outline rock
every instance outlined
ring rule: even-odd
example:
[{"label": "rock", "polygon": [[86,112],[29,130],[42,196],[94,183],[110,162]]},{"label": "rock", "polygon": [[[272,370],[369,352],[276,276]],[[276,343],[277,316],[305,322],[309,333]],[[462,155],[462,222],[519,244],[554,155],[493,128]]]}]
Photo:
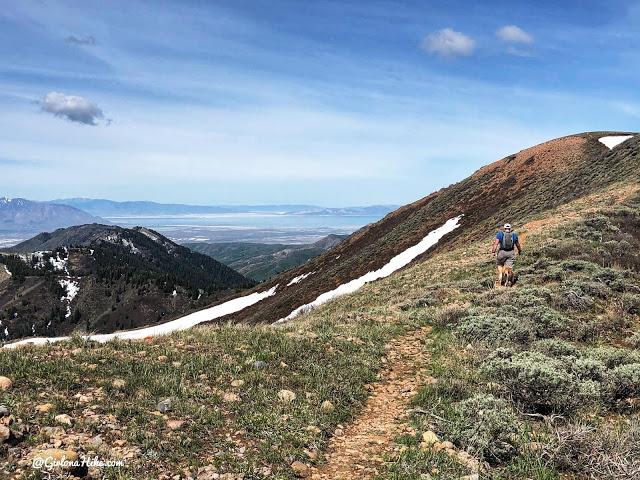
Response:
[{"label": "rock", "polygon": [[296,394],[293,392],[289,390],[283,390],[285,389],[278,391],[278,396],[281,401],[289,403],[294,401],[296,398]]},{"label": "rock", "polygon": [[117,440],[116,439],[113,443],[118,446],[121,447],[122,447],[127,444],[127,440],[121,439]]},{"label": "rock", "polygon": [[424,432],[422,438],[423,438],[423,442],[429,445],[435,444],[435,443],[439,442],[439,440],[435,433],[432,431],[426,431],[428,432]]},{"label": "rock", "polygon": [[172,430],[176,430],[182,427],[182,426],[185,422],[182,420],[168,420],[167,423],[168,428],[169,428]]},{"label": "rock", "polygon": [[474,474],[466,476],[460,478],[460,480],[479,480],[479,474]]},{"label": "rock", "polygon": [[164,355],[162,355],[158,357],[157,360],[162,363],[166,363],[168,361],[168,357]]},{"label": "rock", "polygon": [[342,436],[344,434],[344,430],[340,428],[338,428],[334,431],[334,435],[338,437]]},{"label": "rock", "polygon": [[242,401],[241,397],[236,394],[230,392],[225,394],[223,397],[223,401],[230,403],[238,403],[242,402]]},{"label": "rock", "polygon": [[302,462],[298,461],[294,461],[291,465],[291,467],[294,471],[296,475],[297,476],[303,478],[307,477],[309,473],[309,468],[307,465]]},{"label": "rock", "polygon": [[11,432],[9,428],[1,424],[0,425],[0,443],[4,443],[4,442],[8,441],[11,436]]},{"label": "rock", "polygon": [[116,379],[113,380],[112,385],[114,388],[118,388],[118,389],[122,388],[126,385],[126,381],[125,380],[116,378]]},{"label": "rock", "polygon": [[6,415],[6,417],[10,416],[10,414],[9,410],[5,407],[0,405],[0,418],[5,417]]},{"label": "rock", "polygon": [[335,408],[333,404],[330,401],[326,400],[328,401],[324,401],[321,405],[321,409],[327,411],[333,411]]},{"label": "rock", "polygon": [[234,380],[231,382],[231,386],[234,387],[239,387],[244,385],[244,380]]},{"label": "rock", "polygon": [[255,368],[262,369],[267,367],[267,363],[262,361],[256,361],[252,363]]},{"label": "rock", "polygon": [[54,407],[54,405],[50,403],[45,403],[47,404],[42,404],[35,407],[35,410],[39,413],[46,413],[53,409]]},{"label": "rock", "polygon": [[170,399],[164,399],[159,402],[157,406],[157,410],[161,413],[165,413],[171,411],[172,407]]},{"label": "rock", "polygon": [[318,434],[322,432],[322,431],[319,427],[315,426],[309,426],[305,429],[308,431],[311,431]]},{"label": "rock", "polygon": [[60,423],[62,423],[71,426],[73,421],[73,420],[69,415],[65,414],[63,414],[55,416],[54,420]]},{"label": "rock", "polygon": [[9,378],[4,376],[0,376],[0,391],[3,391],[7,390],[12,387],[12,382]]},{"label": "rock", "polygon": [[460,463],[468,468],[474,472],[477,472],[479,468],[479,461],[474,458],[468,453],[464,451],[457,452],[457,458]]},{"label": "rock", "polygon": [[96,435],[96,436],[87,441],[87,443],[91,446],[98,447],[102,445],[103,443],[103,441],[100,435]]},{"label": "rock", "polygon": [[442,442],[443,447],[446,449],[454,449],[454,445],[453,443],[449,441],[444,441],[446,442]]}]

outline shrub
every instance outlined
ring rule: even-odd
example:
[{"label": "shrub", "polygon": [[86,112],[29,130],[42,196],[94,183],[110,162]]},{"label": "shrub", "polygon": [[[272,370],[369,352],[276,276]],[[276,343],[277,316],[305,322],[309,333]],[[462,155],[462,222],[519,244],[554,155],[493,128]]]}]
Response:
[{"label": "shrub", "polygon": [[551,357],[560,357],[569,356],[578,357],[582,355],[580,350],[574,345],[561,339],[543,339],[536,342],[532,348],[536,351]]},{"label": "shrub", "polygon": [[568,318],[563,316],[554,310],[545,306],[537,306],[523,309],[519,314],[524,318],[528,319],[534,331],[537,338],[546,338],[566,334],[572,330],[572,321]]},{"label": "shrub", "polygon": [[428,295],[426,296],[406,301],[400,304],[399,307],[403,312],[408,310],[430,307],[436,305],[439,301],[432,295]]},{"label": "shrub", "polygon": [[489,313],[481,313],[479,312],[462,318],[456,332],[464,341],[483,341],[491,343],[497,343],[507,341],[512,341],[523,344],[533,340],[534,335],[529,324],[518,319],[512,316],[507,315],[503,316]]},{"label": "shrub", "polygon": [[448,305],[443,308],[437,309],[433,316],[433,322],[438,325],[444,326],[457,323],[460,318],[464,315],[466,309],[453,305]]},{"label": "shrub", "polygon": [[562,357],[562,359],[565,364],[568,371],[574,375],[580,380],[602,382],[607,378],[607,369],[602,362],[591,358]]},{"label": "shrub", "polygon": [[509,458],[516,452],[513,443],[513,438],[520,430],[520,425],[516,416],[511,410],[506,401],[486,394],[479,394],[455,404],[449,422],[442,424],[446,437],[474,456],[496,463]]},{"label": "shrub", "polygon": [[625,312],[634,315],[640,315],[640,295],[636,294],[626,293],[622,295],[623,308]]},{"label": "shrub", "polygon": [[562,412],[569,412],[590,403],[599,398],[599,388],[595,391],[596,385],[589,383],[582,386],[577,376],[567,371],[565,363],[558,359],[549,357],[541,353],[528,351],[515,354],[508,358],[493,357],[482,366],[482,372],[508,389],[514,399],[534,411],[545,412],[553,411]]},{"label": "shrub", "polygon": [[609,347],[597,347],[586,350],[586,354],[590,357],[600,361],[610,370],[619,366],[634,363],[640,363],[640,353],[630,350],[621,348]]},{"label": "shrub", "polygon": [[627,342],[631,347],[636,349],[640,349],[640,332],[636,332],[636,333],[627,339]]},{"label": "shrub", "polygon": [[615,398],[619,398],[636,397],[640,396],[640,363],[634,363],[617,366],[611,373],[612,378],[611,383],[612,393]]}]

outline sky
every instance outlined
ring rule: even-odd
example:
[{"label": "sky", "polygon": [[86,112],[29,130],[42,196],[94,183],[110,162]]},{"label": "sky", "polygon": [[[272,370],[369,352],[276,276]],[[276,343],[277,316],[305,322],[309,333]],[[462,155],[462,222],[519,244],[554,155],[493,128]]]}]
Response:
[{"label": "sky", "polygon": [[409,203],[462,179],[484,165],[544,141],[582,131],[639,131],[640,111],[640,0],[434,1],[218,0],[135,0],[117,1],[0,0],[0,196],[45,200],[78,197],[199,204],[309,204],[335,206]]}]

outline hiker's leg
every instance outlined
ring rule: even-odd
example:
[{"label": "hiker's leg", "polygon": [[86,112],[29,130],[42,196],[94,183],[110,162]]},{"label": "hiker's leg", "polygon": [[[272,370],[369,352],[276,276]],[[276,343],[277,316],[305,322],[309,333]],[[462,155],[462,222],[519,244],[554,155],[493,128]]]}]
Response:
[{"label": "hiker's leg", "polygon": [[499,286],[501,283],[502,277],[503,267],[499,265],[497,268],[497,282],[496,282]]}]

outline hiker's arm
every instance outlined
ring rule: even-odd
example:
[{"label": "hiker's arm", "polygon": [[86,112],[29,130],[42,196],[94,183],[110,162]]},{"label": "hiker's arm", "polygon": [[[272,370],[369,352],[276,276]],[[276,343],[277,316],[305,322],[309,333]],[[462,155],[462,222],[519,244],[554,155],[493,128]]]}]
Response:
[{"label": "hiker's arm", "polygon": [[494,241],[494,243],[492,249],[492,254],[495,255],[496,253],[497,246],[499,245],[499,241],[497,237]]},{"label": "hiker's arm", "polygon": [[515,243],[515,244],[517,248],[518,252],[518,255],[522,254],[521,253],[521,246],[519,240]]}]

